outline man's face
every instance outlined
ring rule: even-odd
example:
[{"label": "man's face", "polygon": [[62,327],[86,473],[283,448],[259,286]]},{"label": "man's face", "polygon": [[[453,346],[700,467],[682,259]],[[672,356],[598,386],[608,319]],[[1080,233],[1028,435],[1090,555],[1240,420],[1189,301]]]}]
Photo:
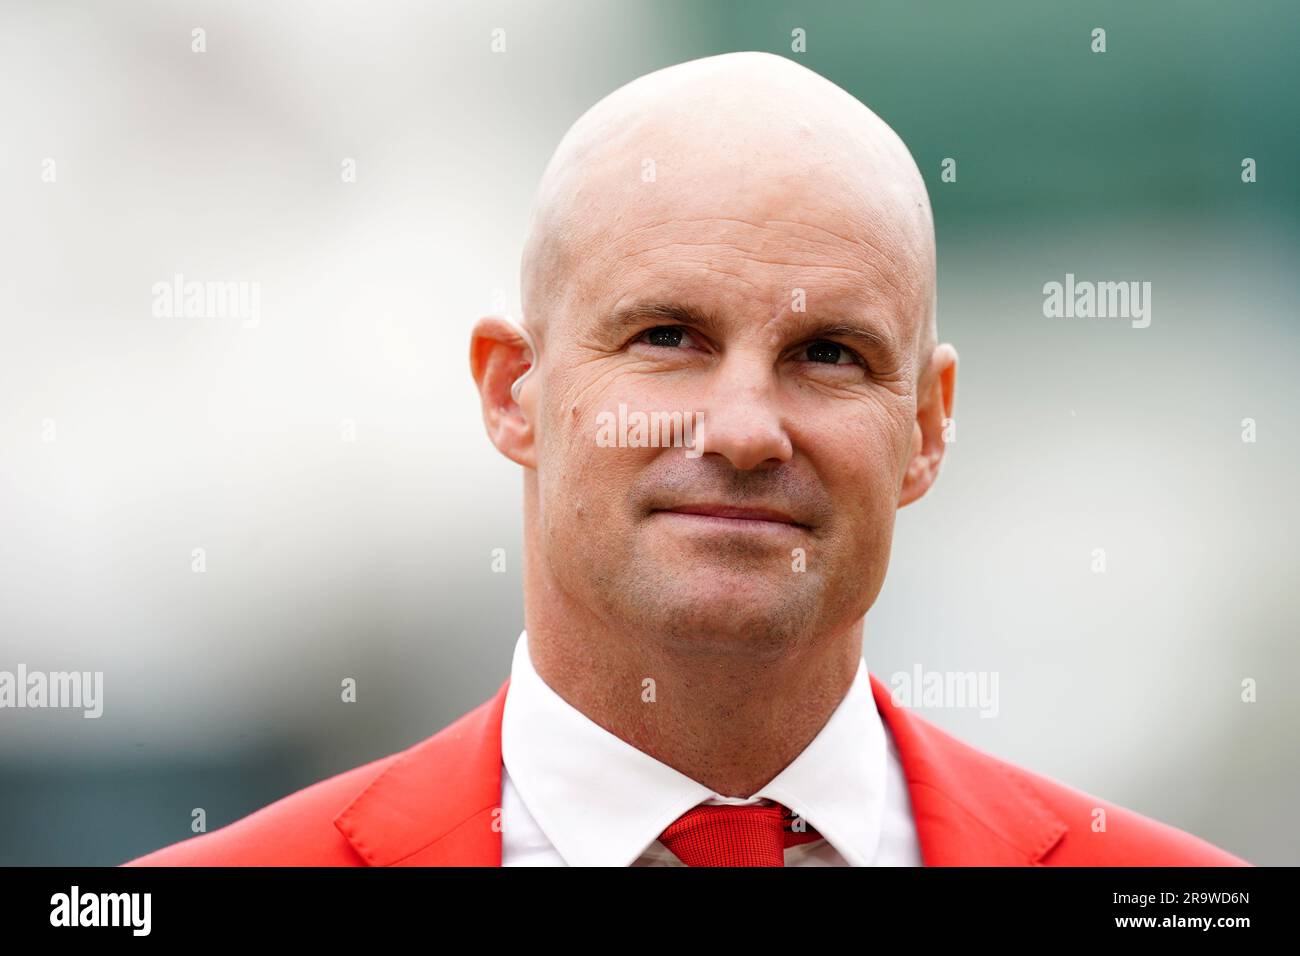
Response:
[{"label": "man's face", "polygon": [[[687,646],[743,642],[748,653],[789,653],[791,641],[853,623],[865,613],[880,590],[887,567],[894,519],[916,429],[917,345],[926,302],[921,274],[878,206],[836,177],[774,175],[741,181],[721,169],[701,172],[690,189],[660,189],[640,181],[596,190],[592,221],[617,225],[593,227],[583,240],[546,322],[538,372],[537,492],[540,551],[557,586],[615,629],[650,630]],[[699,447],[619,447],[621,404],[631,425],[637,413],[681,413],[683,420],[704,421]]]}]

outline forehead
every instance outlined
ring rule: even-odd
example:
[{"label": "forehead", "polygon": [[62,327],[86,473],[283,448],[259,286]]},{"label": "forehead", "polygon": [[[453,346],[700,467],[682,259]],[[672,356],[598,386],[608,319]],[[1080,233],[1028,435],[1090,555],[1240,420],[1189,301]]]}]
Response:
[{"label": "forehead", "polygon": [[664,286],[722,300],[723,312],[760,315],[777,310],[802,289],[812,305],[855,300],[898,316],[902,334],[928,317],[933,300],[934,258],[933,230],[924,182],[905,146],[881,119],[838,87],[788,61],[754,58],[698,62],[691,70],[664,70],[628,85],[595,106],[569,130],[543,176],[526,257],[524,306],[544,325],[567,325],[576,318],[610,313],[620,300],[663,295],[648,287]]},{"label": "forehead", "polygon": [[547,325],[589,325],[636,301],[685,301],[738,323],[763,323],[794,307],[797,295],[808,312],[875,313],[901,341],[914,339],[928,316],[933,291],[933,236],[924,184],[904,147],[876,125],[847,121],[814,102],[797,111],[779,108],[780,97],[769,109],[748,104],[718,120],[718,111],[686,111],[664,104],[649,112],[623,111],[609,121],[591,122],[547,172],[541,244],[532,282]]},{"label": "forehead", "polygon": [[898,346],[913,341],[923,317],[924,279],[912,245],[875,205],[845,201],[842,192],[816,191],[778,178],[743,190],[647,197],[635,189],[607,191],[587,222],[582,249],[572,259],[567,314],[584,332],[625,319],[643,304],[685,305],[697,310],[716,326],[763,326],[779,336],[785,328],[802,326],[805,317],[868,324]]}]

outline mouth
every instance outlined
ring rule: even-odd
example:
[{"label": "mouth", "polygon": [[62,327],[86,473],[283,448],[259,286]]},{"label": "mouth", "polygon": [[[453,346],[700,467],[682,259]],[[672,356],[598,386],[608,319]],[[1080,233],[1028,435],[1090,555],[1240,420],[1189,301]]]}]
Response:
[{"label": "mouth", "polygon": [[808,526],[797,521],[790,515],[778,509],[763,507],[741,507],[712,503],[675,505],[665,508],[652,509],[651,514],[671,516],[675,519],[695,522],[703,525],[710,524],[719,528],[766,530],[779,530],[783,528],[809,530]]}]

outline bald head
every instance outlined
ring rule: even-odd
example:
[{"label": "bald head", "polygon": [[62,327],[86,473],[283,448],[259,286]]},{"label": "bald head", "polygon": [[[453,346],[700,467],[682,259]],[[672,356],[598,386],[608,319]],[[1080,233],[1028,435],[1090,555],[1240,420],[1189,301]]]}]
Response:
[{"label": "bald head", "polygon": [[[934,311],[935,261],[932,217],[924,183],[903,141],[876,114],[835,84],[786,58],[764,53],[733,53],[684,63],[640,77],[605,97],[574,123],[554,152],[538,187],[522,262],[521,281],[525,324],[540,346],[555,318],[570,314],[577,300],[591,297],[591,281],[610,281],[610,276],[583,275],[581,267],[603,251],[633,235],[645,237],[671,223],[732,224],[731,234],[748,230],[757,255],[781,260],[783,237],[795,244],[816,244],[820,237],[861,245],[867,256],[834,267],[861,268],[860,281],[881,305],[898,311],[914,328],[917,357],[928,356],[935,344]],[[784,236],[759,234],[769,222],[785,224]]]}]

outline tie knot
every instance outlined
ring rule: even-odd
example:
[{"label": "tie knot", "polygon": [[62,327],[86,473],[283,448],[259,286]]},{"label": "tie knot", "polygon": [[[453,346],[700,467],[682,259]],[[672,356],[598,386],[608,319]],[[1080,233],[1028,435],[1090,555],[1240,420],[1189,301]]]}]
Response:
[{"label": "tie knot", "polygon": [[789,846],[818,839],[820,835],[806,822],[797,830],[794,817],[790,810],[778,803],[744,805],[699,805],[688,811],[667,827],[659,837],[660,841],[688,866],[717,866],[784,867],[784,849]]}]

